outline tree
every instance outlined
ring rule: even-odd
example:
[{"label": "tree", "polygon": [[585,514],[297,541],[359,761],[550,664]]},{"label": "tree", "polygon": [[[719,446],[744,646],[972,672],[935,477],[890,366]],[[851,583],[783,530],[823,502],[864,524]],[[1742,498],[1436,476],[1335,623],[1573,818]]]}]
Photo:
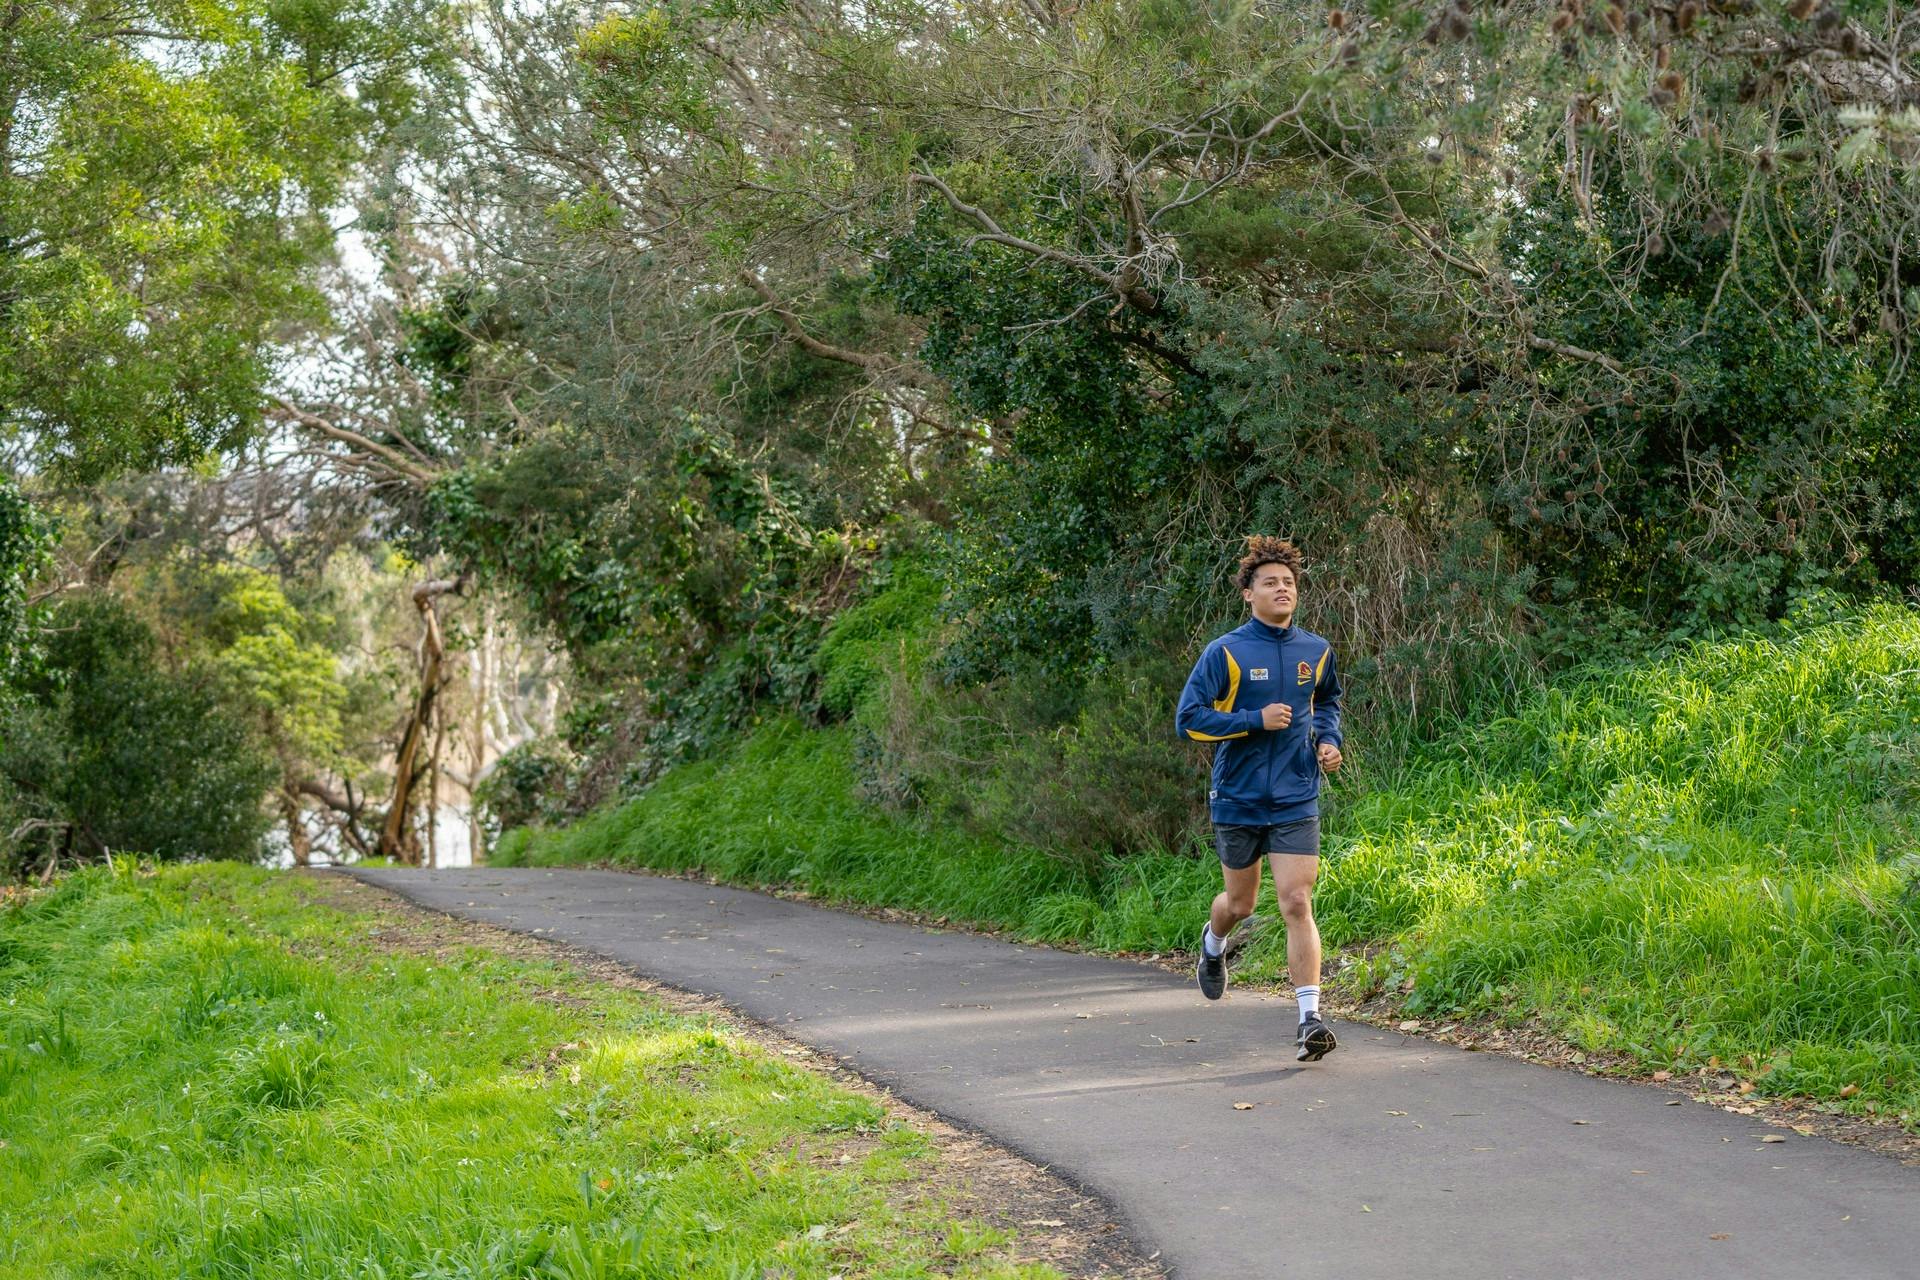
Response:
[{"label": "tree", "polygon": [[6,700],[9,683],[19,673],[29,638],[27,603],[29,587],[46,560],[49,539],[43,521],[16,485],[0,474],[0,704]]},{"label": "tree", "polygon": [[273,370],[275,340],[326,313],[308,273],[332,248],[330,213],[367,141],[406,112],[411,69],[423,59],[438,5],[426,0],[239,0],[214,6],[185,0],[0,0],[0,429],[0,450],[82,477],[188,460],[244,441],[260,421],[261,393]]},{"label": "tree", "polygon": [[1510,678],[1609,638],[1726,626],[1781,613],[1804,590],[1879,591],[1920,582],[1920,516],[1902,486],[1920,447],[1907,355],[1915,307],[1912,97],[1920,14],[1861,3],[1445,2],[1223,6],[1180,0],[882,6],[522,5],[474,3],[436,89],[438,146],[377,202],[394,302],[361,327],[328,394],[280,407],[319,452],[381,494],[417,549],[512,591],[608,697],[576,715],[577,779],[645,781],[658,760],[771,697],[808,704],[807,650],[881,548],[925,538],[953,625],[940,675],[981,684],[1046,671],[1063,686],[1152,662],[1235,602],[1219,583],[1249,527],[1295,534],[1314,551],[1323,618],[1383,697],[1423,709],[1446,705],[1481,662]]},{"label": "tree", "polygon": [[76,600],[64,602],[53,617],[43,669],[25,687],[28,706],[17,710],[0,745],[0,773],[20,821],[12,821],[4,851],[13,861],[45,856],[48,870],[63,857],[128,852],[161,858],[256,858],[267,821],[262,801],[276,774],[272,757],[258,736],[224,699],[211,672],[170,670],[160,658],[152,631],[123,607],[110,600]]}]

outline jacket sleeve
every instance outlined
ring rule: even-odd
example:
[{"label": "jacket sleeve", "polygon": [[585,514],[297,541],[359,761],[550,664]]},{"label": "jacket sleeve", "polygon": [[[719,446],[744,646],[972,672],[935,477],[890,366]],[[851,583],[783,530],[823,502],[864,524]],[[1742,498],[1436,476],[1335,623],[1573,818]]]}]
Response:
[{"label": "jacket sleeve", "polygon": [[1312,730],[1316,743],[1330,743],[1338,748],[1343,744],[1340,701],[1342,690],[1337,673],[1337,665],[1330,645],[1317,680],[1313,700]]},{"label": "jacket sleeve", "polygon": [[1179,701],[1176,716],[1176,729],[1189,740],[1209,742],[1246,737],[1262,729],[1261,711],[1257,709],[1223,710],[1222,706],[1230,707],[1238,685],[1237,665],[1224,646],[1216,646],[1203,653],[1189,677]]}]

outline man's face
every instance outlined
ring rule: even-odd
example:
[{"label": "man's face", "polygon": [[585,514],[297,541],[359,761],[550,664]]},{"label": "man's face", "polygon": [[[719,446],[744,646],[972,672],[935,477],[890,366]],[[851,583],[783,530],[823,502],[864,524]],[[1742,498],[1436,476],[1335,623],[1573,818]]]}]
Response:
[{"label": "man's face", "polygon": [[1271,563],[1258,567],[1252,586],[1243,590],[1243,597],[1249,605],[1255,617],[1271,625],[1283,626],[1288,624],[1297,607],[1297,586],[1294,571],[1285,565]]}]

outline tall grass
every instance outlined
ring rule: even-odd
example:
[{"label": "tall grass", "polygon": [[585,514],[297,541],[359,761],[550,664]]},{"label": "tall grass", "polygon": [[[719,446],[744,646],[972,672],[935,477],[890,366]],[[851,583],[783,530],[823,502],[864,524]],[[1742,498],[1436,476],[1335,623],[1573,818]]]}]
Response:
[{"label": "tall grass", "polygon": [[28,1277],[542,1278],[887,1275],[1053,1275],[996,1264],[993,1234],[960,1229],[932,1203],[926,1219],[907,1222],[882,1188],[925,1172],[931,1151],[922,1134],[891,1124],[877,1105],[637,994],[592,983],[557,965],[470,947],[446,956],[391,953],[369,939],[391,921],[308,903],[286,877],[229,865],[165,871],[153,879],[88,871],[0,916],[0,1275]]},{"label": "tall grass", "polygon": [[[1538,1017],[1584,1047],[1618,1051],[1641,1063],[1681,1069],[1715,1058],[1769,1089],[1847,1098],[1847,1105],[1913,1114],[1920,1094],[1920,614],[1887,606],[1829,626],[1698,646],[1654,664],[1578,671],[1504,715],[1462,718],[1359,790],[1338,783],[1325,802],[1328,847],[1316,909],[1328,942],[1383,944],[1348,976],[1348,989],[1400,991],[1415,1011],[1502,1011]],[[1162,950],[1191,944],[1219,875],[1208,855],[1150,851],[1092,867],[875,809],[856,800],[852,734],[779,721],[719,757],[674,772],[637,799],[564,831],[510,832],[498,859],[554,863],[604,860],[675,869],[699,868],[739,882],[797,884],[825,897],[923,910],[1047,939],[1107,949]],[[1249,958],[1249,973],[1276,973],[1282,961],[1277,940]]]}]

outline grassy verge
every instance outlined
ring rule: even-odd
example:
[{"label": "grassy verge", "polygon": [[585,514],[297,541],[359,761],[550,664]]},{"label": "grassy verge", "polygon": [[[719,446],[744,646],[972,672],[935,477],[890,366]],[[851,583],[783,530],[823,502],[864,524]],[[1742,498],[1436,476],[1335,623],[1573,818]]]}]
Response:
[{"label": "grassy verge", "polygon": [[929,1139],[890,1120],[878,1104],[642,995],[593,982],[556,962],[467,946],[454,957],[397,953],[375,941],[375,917],[313,903],[289,877],[223,864],[147,875],[88,872],[0,909],[0,1274],[24,1276],[533,1278],[797,1276],[1054,1276],[1003,1262],[1007,1236],[889,1193],[929,1173]]},{"label": "grassy verge", "polygon": [[[1329,850],[1316,903],[1326,941],[1365,954],[1340,976],[1347,998],[1393,997],[1412,1011],[1531,1017],[1579,1047],[1618,1055],[1647,1069],[1727,1068],[1764,1093],[1814,1096],[1841,1110],[1893,1115],[1911,1127],[1920,1111],[1920,759],[1920,614],[1887,607],[1848,621],[1769,638],[1710,644],[1641,668],[1582,671],[1497,721],[1464,722],[1413,753],[1405,768],[1359,795],[1336,789],[1328,801]],[[1189,944],[1219,874],[1207,857],[1152,852],[1081,872],[1035,851],[925,826],[859,803],[849,730],[769,726],[720,757],[675,771],[638,799],[562,831],[510,832],[498,860],[549,863],[604,861],[709,872],[743,883],[793,883],[825,898],[910,908],[1096,949],[1165,950]],[[1274,976],[1282,963],[1276,936],[1248,957],[1249,974]]]}]

